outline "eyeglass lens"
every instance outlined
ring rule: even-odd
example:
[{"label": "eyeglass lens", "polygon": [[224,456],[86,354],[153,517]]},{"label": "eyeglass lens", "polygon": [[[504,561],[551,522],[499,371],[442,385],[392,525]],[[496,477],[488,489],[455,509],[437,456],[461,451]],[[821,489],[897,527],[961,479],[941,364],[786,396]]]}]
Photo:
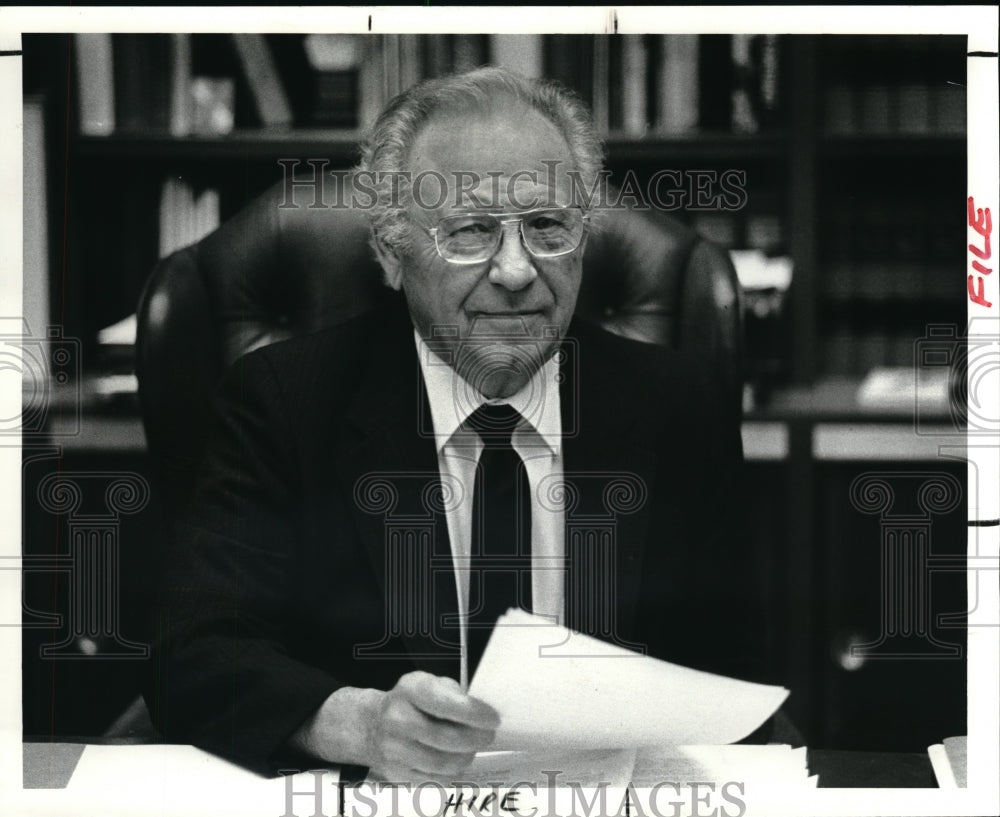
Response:
[{"label": "eyeglass lens", "polygon": [[[503,224],[499,216],[489,213],[478,213],[445,217],[438,223],[436,240],[439,250],[446,259],[461,261],[479,261],[488,259],[499,245],[502,236]],[[576,208],[556,208],[525,213],[520,217],[522,237],[527,248],[532,254],[542,257],[559,255],[574,251],[582,239],[584,222],[582,211]]]}]

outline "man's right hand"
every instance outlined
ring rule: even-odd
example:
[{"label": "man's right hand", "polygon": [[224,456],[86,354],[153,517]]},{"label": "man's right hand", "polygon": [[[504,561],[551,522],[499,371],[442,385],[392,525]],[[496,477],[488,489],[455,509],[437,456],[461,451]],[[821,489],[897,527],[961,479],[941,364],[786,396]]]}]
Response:
[{"label": "man's right hand", "polygon": [[371,724],[368,740],[373,759],[368,763],[374,776],[387,781],[432,780],[450,782],[468,766],[477,752],[485,750],[492,744],[500,718],[490,706],[464,693],[453,679],[435,676],[425,672],[413,672],[402,677],[393,688],[383,696]]},{"label": "man's right hand", "polygon": [[453,679],[422,672],[404,674],[390,691],[345,687],[332,694],[314,715],[295,732],[288,743],[295,748],[334,763],[362,765],[370,768],[372,777],[389,782],[416,782],[428,780],[449,783],[457,779],[478,752],[490,748],[500,718],[490,706],[464,693]]}]

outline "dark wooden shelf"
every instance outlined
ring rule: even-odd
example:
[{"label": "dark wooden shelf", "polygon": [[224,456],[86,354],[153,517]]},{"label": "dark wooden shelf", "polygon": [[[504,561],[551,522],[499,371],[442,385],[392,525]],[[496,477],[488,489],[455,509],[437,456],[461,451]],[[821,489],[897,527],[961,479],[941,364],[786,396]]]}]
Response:
[{"label": "dark wooden shelf", "polygon": [[888,133],[884,134],[823,134],[818,145],[820,155],[832,158],[876,158],[883,159],[921,157],[941,158],[951,156],[964,158],[966,154],[966,136],[962,134],[921,134]]},{"label": "dark wooden shelf", "polygon": [[[225,136],[202,136],[174,137],[166,133],[136,134],[117,134],[105,137],[77,136],[72,143],[72,150],[77,156],[101,158],[108,157],[148,159],[162,159],[325,158],[338,162],[356,161],[362,132],[355,130],[304,128],[274,129],[239,129]],[[650,135],[645,137],[631,136],[618,133],[606,136],[606,145],[610,160],[715,159],[781,158],[787,140],[779,134],[749,135],[714,133],[675,137]]]},{"label": "dark wooden shelf", "polygon": [[71,145],[76,156],[100,158],[106,157],[146,159],[247,159],[310,158],[325,159],[342,164],[357,161],[361,133],[355,130],[327,129],[243,129],[224,136],[204,136],[174,137],[168,134],[119,134],[106,137],[76,137]]},{"label": "dark wooden shelf", "polygon": [[624,159],[676,160],[691,159],[721,160],[728,159],[778,159],[784,157],[788,141],[786,135],[773,133],[763,134],[738,134],[719,132],[709,132],[678,136],[662,136],[651,134],[640,137],[614,133],[608,134],[605,139],[609,162]]}]

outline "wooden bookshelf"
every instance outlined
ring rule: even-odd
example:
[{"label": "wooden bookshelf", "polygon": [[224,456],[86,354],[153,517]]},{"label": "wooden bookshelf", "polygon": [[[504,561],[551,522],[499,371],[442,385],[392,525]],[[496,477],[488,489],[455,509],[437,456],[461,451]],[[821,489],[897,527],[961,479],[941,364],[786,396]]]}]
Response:
[{"label": "wooden bookshelf", "polygon": [[[961,286],[942,292],[933,277],[955,261],[937,245],[964,247],[960,220],[943,218],[932,233],[922,221],[913,232],[938,247],[928,258],[903,260],[868,255],[872,226],[882,215],[870,209],[891,190],[913,211],[958,213],[965,159],[963,125],[964,41],[953,37],[782,36],[769,43],[777,60],[776,107],[761,114],[753,132],[738,132],[747,124],[729,109],[730,128],[720,127],[730,101],[705,99],[709,90],[740,85],[731,67],[701,83],[687,108],[712,123],[674,134],[663,124],[664,98],[658,83],[670,42],[658,35],[608,40],[595,35],[540,35],[503,41],[484,35],[360,36],[355,82],[328,85],[325,99],[352,99],[359,122],[372,115],[403,80],[492,59],[519,59],[536,71],[559,77],[595,106],[604,134],[607,161],[614,182],[630,171],[642,181],[661,169],[744,170],[747,174],[747,205],[741,212],[711,215],[673,212],[736,250],[749,245],[749,220],[761,216],[779,223],[771,250],[791,256],[794,274],[781,325],[769,330],[776,343],[766,352],[750,347],[750,355],[781,353],[759,365],[781,383],[805,384],[825,376],[858,375],[855,365],[843,370],[826,351],[831,342],[840,343],[847,329],[830,325],[829,314],[845,302],[861,305],[894,301],[928,315],[940,308],[943,321],[963,319]],[[281,175],[278,159],[326,159],[338,170],[357,162],[361,129],[315,125],[318,81],[296,50],[296,36],[266,36],[267,42],[294,113],[291,127],[261,126],[248,78],[227,35],[190,35],[194,72],[233,82],[235,129],[223,135],[170,135],[165,111],[145,116],[161,125],[143,130],[120,128],[105,136],[82,135],[76,109],[72,37],[35,38],[51,63],[34,82],[53,99],[49,138],[55,190],[65,188],[68,219],[53,211],[49,223],[66,225],[64,234],[51,236],[53,292],[67,292],[63,303],[52,306],[70,333],[88,342],[95,330],[130,311],[144,276],[156,260],[154,235],[160,185],[168,174],[195,189],[218,188],[224,218]],[[102,248],[100,219],[112,218],[128,195],[134,245],[110,257]],[[122,296],[114,315],[95,316],[87,291],[108,291],[108,280]],[[850,331],[889,333],[898,347],[911,328],[889,312],[886,325],[852,327]],[[903,275],[890,292],[872,292],[859,283],[875,265],[885,275]],[[622,99],[626,81],[634,70],[646,73],[641,92]],[[103,190],[101,180],[114,175],[120,162],[128,169],[119,191]],[[706,53],[727,54],[726,38],[700,41]],[[844,247],[830,232],[839,219],[852,237]],[[135,124],[119,103],[116,112]]]},{"label": "wooden bookshelf", "polygon": [[73,154],[82,159],[138,159],[151,162],[179,159],[201,160],[206,159],[242,159],[269,160],[287,157],[320,157],[346,165],[357,160],[361,132],[354,130],[308,128],[243,128],[222,136],[198,136],[172,137],[168,135],[119,134],[105,137],[77,136],[72,143]]}]

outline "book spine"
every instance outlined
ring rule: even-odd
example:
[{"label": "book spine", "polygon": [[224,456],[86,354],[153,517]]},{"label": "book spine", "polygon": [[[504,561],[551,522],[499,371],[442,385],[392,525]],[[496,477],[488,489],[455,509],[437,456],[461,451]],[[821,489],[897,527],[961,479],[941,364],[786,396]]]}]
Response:
[{"label": "book spine", "polygon": [[454,35],[453,44],[453,71],[460,73],[466,72],[487,63],[488,59],[488,41],[486,35],[467,34]]},{"label": "book spine", "polygon": [[400,90],[406,90],[420,81],[421,75],[420,38],[416,35],[400,35]]},{"label": "book spine", "polygon": [[778,126],[780,117],[781,93],[780,72],[781,58],[780,43],[777,35],[772,34],[754,36],[752,45],[754,52],[754,61],[758,68],[758,78],[759,98],[758,119],[761,129],[772,129]]},{"label": "book spine", "polygon": [[494,64],[529,78],[539,78],[543,76],[544,54],[543,35],[532,35],[492,34],[490,38],[490,61]]},{"label": "book spine", "polygon": [[697,35],[662,35],[660,46],[660,62],[658,82],[660,92],[659,97],[657,128],[662,134],[684,134],[695,130],[698,125],[700,91],[698,82],[699,42]]},{"label": "book spine", "polygon": [[734,34],[731,38],[731,55],[734,80],[731,92],[731,103],[730,118],[732,130],[737,133],[755,134],[760,130],[758,115],[759,106],[758,85],[758,70],[752,58],[752,36],[748,34]]},{"label": "book spine", "polygon": [[269,126],[286,126],[292,123],[293,116],[289,101],[282,86],[271,53],[262,34],[232,34],[238,56],[252,94],[257,112],[262,124]]},{"label": "book spine", "polygon": [[[23,171],[23,216],[25,225],[32,225],[23,232],[23,313],[29,329],[37,338],[51,322],[50,311],[50,287],[48,209],[44,108],[43,98],[25,97],[23,107],[24,166]],[[41,355],[40,364],[47,368],[46,355]]]},{"label": "book spine", "polygon": [[191,95],[192,61],[191,38],[190,34],[170,34],[170,134],[175,137],[187,136],[191,132],[192,122],[192,100]]},{"label": "book spine", "polygon": [[698,61],[698,77],[700,89],[699,104],[699,126],[701,130],[729,132],[731,128],[731,95],[733,84],[733,66],[731,58],[731,35],[700,35]]},{"label": "book spine", "polygon": [[371,35],[365,38],[359,72],[359,80],[358,124],[360,128],[366,129],[373,125],[387,99],[383,95],[381,72],[382,51],[378,35]]},{"label": "book spine", "polygon": [[170,35],[164,34],[147,35],[146,43],[148,54],[147,101],[148,125],[151,131],[159,133],[169,132],[171,123],[172,86],[171,88],[172,60]]},{"label": "book spine", "polygon": [[546,36],[544,43],[544,60],[546,68],[545,75],[577,93],[585,104],[592,107],[594,99],[593,72],[591,68],[593,47],[593,35],[575,35],[555,34]]},{"label": "book spine", "polygon": [[624,35],[623,60],[623,96],[622,109],[623,129],[629,136],[642,136],[647,132],[649,124],[647,88],[648,58],[648,49],[645,35]]},{"label": "book spine", "polygon": [[595,127],[600,134],[606,134],[610,127],[609,99],[610,49],[609,37],[605,35],[597,35],[594,39],[594,45],[592,69],[593,100],[592,109],[592,115]]},{"label": "book spine", "polygon": [[115,131],[115,111],[112,36],[105,33],[73,34],[74,49],[76,57],[77,87],[79,102],[79,125],[80,133],[87,136],[107,136]]},{"label": "book spine", "polygon": [[149,119],[146,108],[148,103],[149,53],[143,42],[144,35],[136,34],[113,34],[112,38],[114,55],[113,65],[114,71],[114,83],[115,119],[118,130],[124,133],[143,133],[149,130]]},{"label": "book spine", "polygon": [[382,37],[382,72],[383,98],[387,101],[399,94],[402,89],[400,82],[400,34],[387,34]]},{"label": "book spine", "polygon": [[441,34],[427,34],[424,43],[425,47],[423,53],[423,69],[422,73],[425,78],[439,77],[451,73],[454,68],[454,60],[452,46],[451,35]]}]

